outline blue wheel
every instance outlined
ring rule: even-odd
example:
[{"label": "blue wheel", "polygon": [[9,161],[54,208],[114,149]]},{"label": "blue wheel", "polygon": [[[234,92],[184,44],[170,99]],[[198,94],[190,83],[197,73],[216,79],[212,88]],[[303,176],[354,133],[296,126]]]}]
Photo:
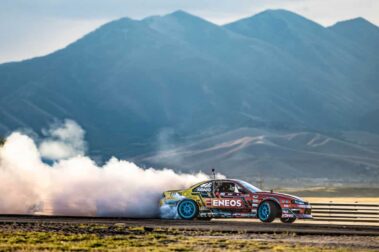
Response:
[{"label": "blue wheel", "polygon": [[258,209],[258,218],[263,222],[272,222],[278,214],[278,209],[274,202],[270,201],[266,201],[262,203],[261,203]]},{"label": "blue wheel", "polygon": [[194,219],[198,214],[198,208],[197,204],[193,200],[185,199],[181,201],[178,206],[178,212],[179,216],[183,219],[190,220]]}]

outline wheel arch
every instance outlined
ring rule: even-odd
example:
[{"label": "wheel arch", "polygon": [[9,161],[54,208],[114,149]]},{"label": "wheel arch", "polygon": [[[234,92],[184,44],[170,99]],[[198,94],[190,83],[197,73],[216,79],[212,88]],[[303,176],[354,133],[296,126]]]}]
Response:
[{"label": "wheel arch", "polygon": [[198,206],[196,207],[200,207],[198,203],[197,204],[196,200],[186,197],[183,198],[179,200],[178,199],[177,205],[179,205],[182,201],[187,200],[192,201]]},{"label": "wheel arch", "polygon": [[278,210],[278,213],[276,217],[281,217],[282,213],[282,208],[281,208],[279,200],[275,198],[271,197],[267,198],[260,202],[260,203],[257,208],[258,210],[262,203],[263,204],[265,202],[266,202],[270,201],[274,203]]}]

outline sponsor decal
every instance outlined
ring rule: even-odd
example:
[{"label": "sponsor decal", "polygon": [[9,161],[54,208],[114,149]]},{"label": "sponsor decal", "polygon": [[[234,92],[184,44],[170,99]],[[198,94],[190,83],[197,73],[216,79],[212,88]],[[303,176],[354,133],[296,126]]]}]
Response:
[{"label": "sponsor decal", "polygon": [[208,183],[206,183],[199,186],[194,190],[197,192],[211,192],[212,188],[212,183],[210,182]]},{"label": "sponsor decal", "polygon": [[257,204],[252,204],[253,207],[257,207],[259,205]]},{"label": "sponsor decal", "polygon": [[241,218],[242,216],[242,218],[253,217],[255,216],[255,214],[247,213],[233,213],[232,216],[237,218]]},{"label": "sponsor decal", "polygon": [[298,208],[304,208],[307,209],[312,207],[309,205],[297,205]]},{"label": "sponsor decal", "polygon": [[258,195],[253,195],[253,199],[254,197],[255,199],[258,198]]},{"label": "sponsor decal", "polygon": [[210,213],[201,213],[200,211],[199,216],[202,217],[212,217],[212,214]]},{"label": "sponsor decal", "polygon": [[257,203],[260,201],[258,200],[254,200],[251,202]]},{"label": "sponsor decal", "polygon": [[292,214],[282,214],[282,218],[290,218],[295,216]]},{"label": "sponsor decal", "polygon": [[212,201],[212,206],[219,207],[240,207],[242,206],[242,202],[241,200],[227,199],[215,199],[213,200]]},{"label": "sponsor decal", "polygon": [[288,204],[284,204],[284,207],[289,207],[289,205]]},{"label": "sponsor decal", "polygon": [[221,191],[220,196],[232,196],[235,194],[231,193],[228,193],[222,192]]}]

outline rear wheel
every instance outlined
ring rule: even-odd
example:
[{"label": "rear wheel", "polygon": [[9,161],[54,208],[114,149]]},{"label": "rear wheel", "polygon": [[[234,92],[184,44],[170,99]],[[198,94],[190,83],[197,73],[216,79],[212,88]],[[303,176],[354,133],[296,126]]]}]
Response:
[{"label": "rear wheel", "polygon": [[271,222],[277,217],[279,210],[275,203],[271,201],[266,201],[262,203],[261,203],[258,209],[258,218],[263,222]]},{"label": "rear wheel", "polygon": [[195,218],[198,214],[199,210],[196,202],[192,200],[188,199],[183,199],[178,205],[178,206],[177,210],[179,215],[182,219],[191,220]]},{"label": "rear wheel", "polygon": [[292,223],[297,219],[295,218],[281,218],[281,220],[280,218],[281,222],[286,223]]}]

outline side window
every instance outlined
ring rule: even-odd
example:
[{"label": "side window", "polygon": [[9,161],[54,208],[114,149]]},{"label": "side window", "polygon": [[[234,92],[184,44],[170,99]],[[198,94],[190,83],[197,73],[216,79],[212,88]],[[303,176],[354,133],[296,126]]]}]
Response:
[{"label": "side window", "polygon": [[239,193],[244,194],[248,194],[248,191],[244,188],[237,184],[236,185],[236,191]]},{"label": "side window", "polygon": [[232,182],[221,182],[223,183],[218,183],[215,191],[221,193],[234,193],[238,192],[237,189],[236,184],[235,184]]},{"label": "side window", "polygon": [[212,182],[209,182],[202,184],[192,190],[194,191],[192,192],[199,193],[204,197],[211,197],[212,189],[213,182],[212,184]]},{"label": "side window", "polygon": [[246,189],[239,185],[235,183],[227,181],[228,182],[223,182],[216,184],[215,188],[215,192],[216,194],[218,193],[221,195],[230,196],[244,194],[248,194],[248,192]]}]

